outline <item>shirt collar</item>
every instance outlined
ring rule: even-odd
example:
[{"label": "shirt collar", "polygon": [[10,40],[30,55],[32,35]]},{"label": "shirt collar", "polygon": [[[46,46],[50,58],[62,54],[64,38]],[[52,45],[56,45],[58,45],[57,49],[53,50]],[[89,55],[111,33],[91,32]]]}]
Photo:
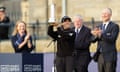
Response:
[{"label": "shirt collar", "polygon": [[79,27],[81,28],[76,28],[75,27],[75,32],[77,32],[77,29],[78,29],[78,32],[80,32],[80,31],[83,26]]},{"label": "shirt collar", "polygon": [[106,29],[108,25],[110,22],[111,21],[106,21],[108,22],[103,22],[103,24],[107,24],[105,26],[105,30]]},{"label": "shirt collar", "polygon": [[[17,33],[17,38],[20,38],[21,37],[19,33]],[[25,37],[26,34],[24,33],[22,37]]]},{"label": "shirt collar", "polygon": [[108,22],[103,22],[103,24],[107,24],[105,25],[109,24],[110,21],[106,21]]}]

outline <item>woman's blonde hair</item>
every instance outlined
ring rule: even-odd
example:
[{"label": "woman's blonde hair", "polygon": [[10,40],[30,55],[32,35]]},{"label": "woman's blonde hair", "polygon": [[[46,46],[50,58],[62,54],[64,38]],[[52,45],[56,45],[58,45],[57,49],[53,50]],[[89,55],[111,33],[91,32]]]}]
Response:
[{"label": "woman's blonde hair", "polygon": [[26,24],[24,21],[19,21],[21,20],[17,21],[15,26],[14,29],[14,30],[12,34],[13,36],[17,34],[18,32],[17,28],[19,23],[21,23],[25,24],[25,33],[27,33]]}]

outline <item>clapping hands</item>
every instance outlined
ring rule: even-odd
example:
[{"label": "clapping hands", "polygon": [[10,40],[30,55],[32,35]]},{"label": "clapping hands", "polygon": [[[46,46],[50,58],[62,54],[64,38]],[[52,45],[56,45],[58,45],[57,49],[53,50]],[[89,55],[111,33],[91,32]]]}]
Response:
[{"label": "clapping hands", "polygon": [[25,38],[25,40],[29,40],[30,36],[28,33]]},{"label": "clapping hands", "polygon": [[101,37],[102,31],[100,28],[97,27],[95,28],[91,31],[91,34],[95,36],[96,37]]}]

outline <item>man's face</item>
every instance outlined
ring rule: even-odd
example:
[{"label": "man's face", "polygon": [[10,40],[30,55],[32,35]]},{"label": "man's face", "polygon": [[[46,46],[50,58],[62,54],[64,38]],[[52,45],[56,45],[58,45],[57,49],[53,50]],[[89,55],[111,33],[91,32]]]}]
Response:
[{"label": "man's face", "polygon": [[70,25],[70,21],[69,20],[65,20],[67,21],[63,22],[64,25]]},{"label": "man's face", "polygon": [[111,14],[109,10],[108,9],[104,9],[102,12],[102,18],[103,22],[106,22],[110,20],[111,16]]},{"label": "man's face", "polygon": [[71,22],[69,20],[65,20],[67,21],[63,22],[63,26],[69,28],[71,25],[70,26]]},{"label": "man's face", "polygon": [[75,17],[74,20],[74,24],[75,28],[80,28],[82,26],[83,22],[83,20],[77,17]]}]

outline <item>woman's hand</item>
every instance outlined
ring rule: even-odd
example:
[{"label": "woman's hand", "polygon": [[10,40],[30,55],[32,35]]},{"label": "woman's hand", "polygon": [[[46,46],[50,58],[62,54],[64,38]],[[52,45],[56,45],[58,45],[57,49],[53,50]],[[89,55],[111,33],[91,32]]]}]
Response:
[{"label": "woman's hand", "polygon": [[28,44],[29,38],[30,40],[30,36],[31,35],[27,34],[24,39],[24,41],[20,44],[18,48],[22,48],[27,42]]},{"label": "woman's hand", "polygon": [[25,40],[29,41],[28,40],[30,39],[30,35],[28,33],[25,38]]},{"label": "woman's hand", "polygon": [[30,41],[30,34],[27,34],[26,38],[25,36],[25,40],[27,41],[28,48],[31,48],[32,46],[32,45]]}]

